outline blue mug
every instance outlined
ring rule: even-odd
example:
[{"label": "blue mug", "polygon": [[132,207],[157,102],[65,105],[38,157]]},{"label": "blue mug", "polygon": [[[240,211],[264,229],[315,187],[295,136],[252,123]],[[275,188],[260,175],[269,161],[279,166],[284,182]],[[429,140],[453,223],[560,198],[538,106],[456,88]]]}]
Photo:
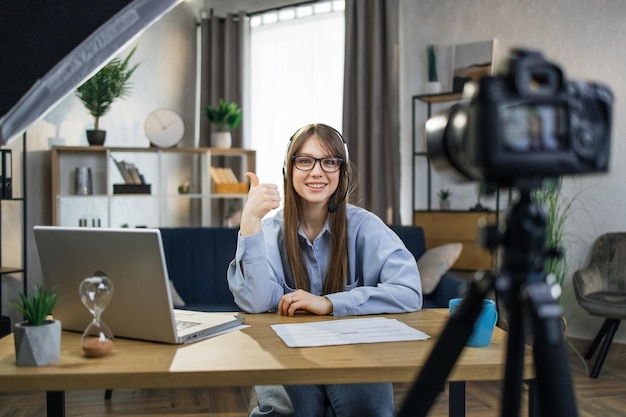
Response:
[{"label": "blue mug", "polygon": [[[484,299],[482,310],[474,324],[474,328],[472,333],[465,346],[474,347],[485,347],[490,344],[493,330],[497,322],[498,316],[496,307],[496,303],[492,300]],[[449,306],[450,314],[452,314],[460,304],[462,302],[462,298],[454,298],[449,301]]]}]

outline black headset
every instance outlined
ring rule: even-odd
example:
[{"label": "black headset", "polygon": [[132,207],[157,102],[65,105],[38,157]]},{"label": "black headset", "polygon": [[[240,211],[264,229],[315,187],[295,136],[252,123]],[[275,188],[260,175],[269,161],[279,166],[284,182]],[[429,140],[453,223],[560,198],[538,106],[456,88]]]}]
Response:
[{"label": "black headset", "polygon": [[[287,168],[288,158],[290,157],[289,152],[290,147],[293,140],[296,135],[302,128],[299,128],[290,138],[287,144],[285,151],[285,155],[283,169],[283,174],[284,178],[287,178]],[[348,164],[349,162],[349,155],[348,146],[345,140],[340,132],[336,129],[330,126],[326,125],[332,129],[336,134],[341,141],[344,147],[346,158],[345,163]]]}]

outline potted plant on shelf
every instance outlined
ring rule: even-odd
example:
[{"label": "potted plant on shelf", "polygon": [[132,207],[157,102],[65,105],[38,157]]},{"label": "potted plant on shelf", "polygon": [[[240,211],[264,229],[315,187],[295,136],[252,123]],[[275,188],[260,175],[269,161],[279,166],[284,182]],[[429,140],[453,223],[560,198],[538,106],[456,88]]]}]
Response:
[{"label": "potted plant on shelf", "polygon": [[450,208],[450,197],[453,193],[448,189],[441,189],[438,194],[439,200],[440,209],[443,210],[449,210]]},{"label": "potted plant on shelf", "polygon": [[438,79],[437,70],[437,66],[435,46],[431,44],[427,46],[428,66],[428,82],[426,85],[426,90],[427,94],[436,94],[441,93],[442,88],[441,84]]},{"label": "potted plant on shelf", "polygon": [[45,289],[41,286],[36,286],[31,296],[20,292],[19,299],[12,300],[11,305],[23,315],[25,321],[14,324],[14,341],[16,357],[17,366],[40,366],[54,363],[58,361],[60,356],[61,328],[60,321],[47,318],[59,299],[55,291]]},{"label": "potted plant on shelf", "polygon": [[87,110],[94,118],[94,129],[86,132],[88,141],[90,145],[103,145],[106,138],[106,131],[99,129],[99,118],[108,112],[112,103],[118,98],[126,98],[132,89],[129,80],[139,64],[129,67],[129,61],[136,50],[136,46],[130,52],[126,58],[122,61],[119,57],[114,58],[83,84],[77,88],[75,93],[85,106]]},{"label": "potted plant on shelf", "polygon": [[230,131],[238,126],[241,120],[241,110],[235,102],[227,103],[224,99],[220,99],[218,105],[214,107],[208,106],[205,107],[205,113],[210,123],[211,123],[217,126],[217,131],[211,134],[211,143],[213,147],[222,148],[230,148],[232,144],[232,137]]}]

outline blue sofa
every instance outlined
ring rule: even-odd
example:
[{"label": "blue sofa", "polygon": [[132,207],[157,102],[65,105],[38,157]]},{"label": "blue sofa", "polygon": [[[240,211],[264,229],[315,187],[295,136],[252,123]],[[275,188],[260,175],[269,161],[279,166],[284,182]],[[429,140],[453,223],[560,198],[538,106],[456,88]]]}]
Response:
[{"label": "blue sofa", "polygon": [[[239,307],[235,304],[227,284],[226,275],[227,268],[235,253],[238,232],[238,228],[212,227],[183,227],[179,228],[160,228],[169,277],[173,282],[178,293],[185,302],[185,308],[206,311],[240,311]],[[434,292],[424,297],[424,308],[447,307],[449,298],[458,297],[464,281],[446,272]],[[391,226],[417,260],[426,250],[422,227],[406,226]]]}]

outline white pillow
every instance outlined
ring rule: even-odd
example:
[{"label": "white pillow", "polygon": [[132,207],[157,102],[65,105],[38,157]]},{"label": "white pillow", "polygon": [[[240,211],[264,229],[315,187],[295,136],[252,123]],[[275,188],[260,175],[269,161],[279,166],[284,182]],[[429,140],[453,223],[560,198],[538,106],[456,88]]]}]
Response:
[{"label": "white pillow", "polygon": [[170,290],[172,301],[173,306],[176,307],[184,307],[185,303],[181,296],[178,293],[172,281],[173,280],[169,280]]},{"label": "white pillow", "polygon": [[420,274],[423,294],[427,295],[433,292],[438,285],[442,276],[446,273],[458,258],[462,250],[462,243],[449,243],[429,249],[420,257],[417,263]]}]

